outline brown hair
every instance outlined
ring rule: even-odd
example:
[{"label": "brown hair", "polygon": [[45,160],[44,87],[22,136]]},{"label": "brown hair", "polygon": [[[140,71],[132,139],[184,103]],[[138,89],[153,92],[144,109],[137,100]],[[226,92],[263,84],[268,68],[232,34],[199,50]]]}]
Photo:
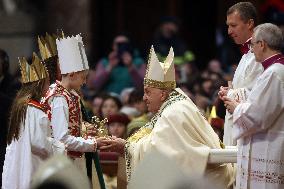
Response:
[{"label": "brown hair", "polygon": [[57,65],[58,60],[58,56],[57,55],[52,57],[51,57],[43,61],[43,64],[46,66],[48,73],[50,81],[50,84],[56,83],[55,82],[57,78],[56,78],[59,71]]},{"label": "brown hair", "polygon": [[27,83],[23,83],[21,88],[18,92],[15,99],[14,99],[11,110],[9,120],[8,127],[7,144],[9,144],[14,140],[19,140],[20,124],[25,121],[26,115],[27,106],[28,106],[27,102],[31,99],[32,99],[39,102],[43,94],[42,93],[46,79],[43,79],[38,81]]},{"label": "brown hair", "polygon": [[227,12],[227,15],[229,15],[236,11],[238,12],[241,18],[244,22],[248,22],[251,18],[254,22],[254,25],[258,24],[257,23],[257,12],[255,7],[252,3],[248,2],[239,2],[230,7]]}]

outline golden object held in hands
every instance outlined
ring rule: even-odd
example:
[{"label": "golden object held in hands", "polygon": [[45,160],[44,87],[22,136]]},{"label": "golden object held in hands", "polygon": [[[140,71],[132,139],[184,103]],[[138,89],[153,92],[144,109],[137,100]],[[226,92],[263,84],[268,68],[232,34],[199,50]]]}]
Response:
[{"label": "golden object held in hands", "polygon": [[93,116],[92,119],[92,124],[93,122],[96,126],[97,132],[97,136],[100,137],[105,137],[109,138],[108,131],[107,127],[106,126],[107,121],[108,123],[108,119],[106,118],[102,120],[100,120],[97,116]]}]

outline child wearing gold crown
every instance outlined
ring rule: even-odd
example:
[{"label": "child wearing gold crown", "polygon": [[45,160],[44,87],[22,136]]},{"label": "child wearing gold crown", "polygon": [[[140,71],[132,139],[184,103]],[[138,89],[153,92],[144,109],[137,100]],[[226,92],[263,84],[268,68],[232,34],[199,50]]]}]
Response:
[{"label": "child wearing gold crown", "polygon": [[32,62],[30,65],[24,57],[19,59],[22,77],[22,86],[17,95],[13,103],[9,121],[6,153],[2,176],[2,188],[21,188],[23,189],[30,188],[30,183],[33,175],[41,162],[56,152],[63,153],[64,151],[64,145],[58,141],[49,137],[51,133],[49,125],[49,120],[46,114],[45,114],[43,106],[39,102],[43,95],[47,91],[49,84],[49,80],[46,68],[34,52]]},{"label": "child wearing gold crown", "polygon": [[42,103],[51,109],[49,114],[54,138],[59,140],[65,144],[67,151],[67,155],[84,171],[86,171],[85,159],[82,157],[85,152],[95,152],[100,147],[107,144],[103,144],[104,138],[98,138],[96,139],[92,136],[86,135],[82,138],[82,117],[80,101],[80,97],[77,91],[80,91],[80,87],[85,83],[87,73],[89,68],[87,59],[81,36],[78,35],[74,37],[61,38],[56,40],[59,62],[62,79],[61,81],[57,81],[52,85],[50,87]]},{"label": "child wearing gold crown", "polygon": [[61,37],[65,36],[64,35],[63,30],[61,33],[56,35],[54,34],[51,35],[47,33],[46,34],[45,36],[39,36],[38,39],[38,44],[42,61],[47,68],[50,80],[50,84],[52,84],[56,82],[56,80],[61,80],[60,67],[59,69],[58,58],[58,54],[56,44],[56,38]]}]

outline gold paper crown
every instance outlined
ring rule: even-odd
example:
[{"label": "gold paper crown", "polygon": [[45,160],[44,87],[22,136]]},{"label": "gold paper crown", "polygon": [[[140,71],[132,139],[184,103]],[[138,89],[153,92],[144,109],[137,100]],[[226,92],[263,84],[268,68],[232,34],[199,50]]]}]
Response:
[{"label": "gold paper crown", "polygon": [[64,34],[62,30],[61,29],[61,33],[57,32],[57,35],[54,34],[50,35],[47,32],[45,36],[46,37],[40,36],[38,36],[38,43],[41,56],[43,60],[45,60],[52,57],[56,56],[58,53],[57,54],[56,38],[60,38],[64,37]]},{"label": "gold paper crown", "polygon": [[39,58],[36,54],[37,53],[33,53],[32,59],[32,63],[30,65],[28,62],[25,57],[19,57],[19,62],[21,71],[22,79],[22,83],[27,83],[37,81],[46,78],[48,74],[47,75],[47,70],[45,66],[42,64],[40,59]]}]

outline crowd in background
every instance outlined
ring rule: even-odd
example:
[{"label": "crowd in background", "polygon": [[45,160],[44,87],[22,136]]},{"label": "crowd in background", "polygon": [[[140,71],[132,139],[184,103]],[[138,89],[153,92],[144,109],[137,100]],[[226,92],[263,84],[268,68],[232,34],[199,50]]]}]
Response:
[{"label": "crowd in background", "polygon": [[[147,58],[140,53],[148,50],[144,49],[138,49],[127,34],[121,33],[114,37],[114,38],[107,56],[102,58],[91,67],[81,94],[86,111],[89,117],[96,116],[102,120],[108,118],[107,128],[110,135],[126,139],[147,123],[151,118],[152,114],[147,111],[147,106],[143,99],[143,82],[144,76],[147,70]],[[181,88],[191,99],[197,106],[204,116],[210,120],[210,114],[212,107],[216,107],[217,111],[217,115],[220,119],[216,122],[210,122],[213,128],[219,136],[222,141],[223,138],[223,121],[225,114],[225,107],[218,99],[218,93],[220,86],[228,86],[228,81],[232,80],[237,63],[241,56],[238,49],[229,48],[224,40],[226,33],[216,32],[216,44],[218,52],[215,57],[208,62],[206,68],[202,69],[196,64],[197,58],[185,42],[179,35],[179,30],[180,24],[177,18],[171,17],[165,17],[161,22],[153,38],[154,39],[148,43],[153,45],[160,62],[163,62],[170,48],[173,47],[175,55],[174,61],[176,73],[176,79],[177,87]],[[10,107],[17,91],[21,87],[20,76],[20,70],[13,75],[9,74],[9,56],[4,49],[0,49],[0,131],[1,135],[0,140],[1,144],[0,159],[4,159],[6,145],[7,119],[9,117]],[[282,12],[277,21],[279,25],[284,25],[284,17]],[[0,171],[2,173],[2,165]]]},{"label": "crowd in background", "polygon": [[[113,42],[106,57],[102,57],[90,70],[86,81],[86,85],[82,88],[82,96],[89,116],[97,116],[101,119],[108,118],[109,131],[111,135],[115,135],[119,137],[127,137],[135,130],[144,125],[152,117],[147,112],[146,104],[143,101],[143,80],[147,67],[147,58],[139,52],[148,50],[141,50],[134,46],[129,36],[123,32],[114,37]],[[217,92],[221,86],[226,86],[228,81],[231,81],[240,55],[238,49],[226,48],[225,40],[218,48],[218,55],[207,63],[206,69],[200,70],[193,52],[187,48],[187,44],[179,35],[179,30],[180,24],[178,19],[174,17],[164,17],[158,27],[150,44],[152,44],[160,61],[163,62],[170,47],[173,47],[175,55],[174,61],[175,65],[177,86],[183,90],[192,100],[204,115],[207,119],[213,106],[217,106],[217,114],[220,118],[224,118],[225,112],[225,108],[218,101]],[[0,54],[1,64],[0,68],[1,95],[1,115],[8,115],[8,107],[20,86],[19,71],[13,76],[8,72],[9,64],[9,56],[2,49]],[[228,60],[221,55],[224,54],[230,54],[235,57],[228,65]],[[226,39],[224,32],[222,37],[217,31],[215,39]],[[222,121],[217,127],[222,130]],[[5,120],[1,120],[4,126]]]}]

